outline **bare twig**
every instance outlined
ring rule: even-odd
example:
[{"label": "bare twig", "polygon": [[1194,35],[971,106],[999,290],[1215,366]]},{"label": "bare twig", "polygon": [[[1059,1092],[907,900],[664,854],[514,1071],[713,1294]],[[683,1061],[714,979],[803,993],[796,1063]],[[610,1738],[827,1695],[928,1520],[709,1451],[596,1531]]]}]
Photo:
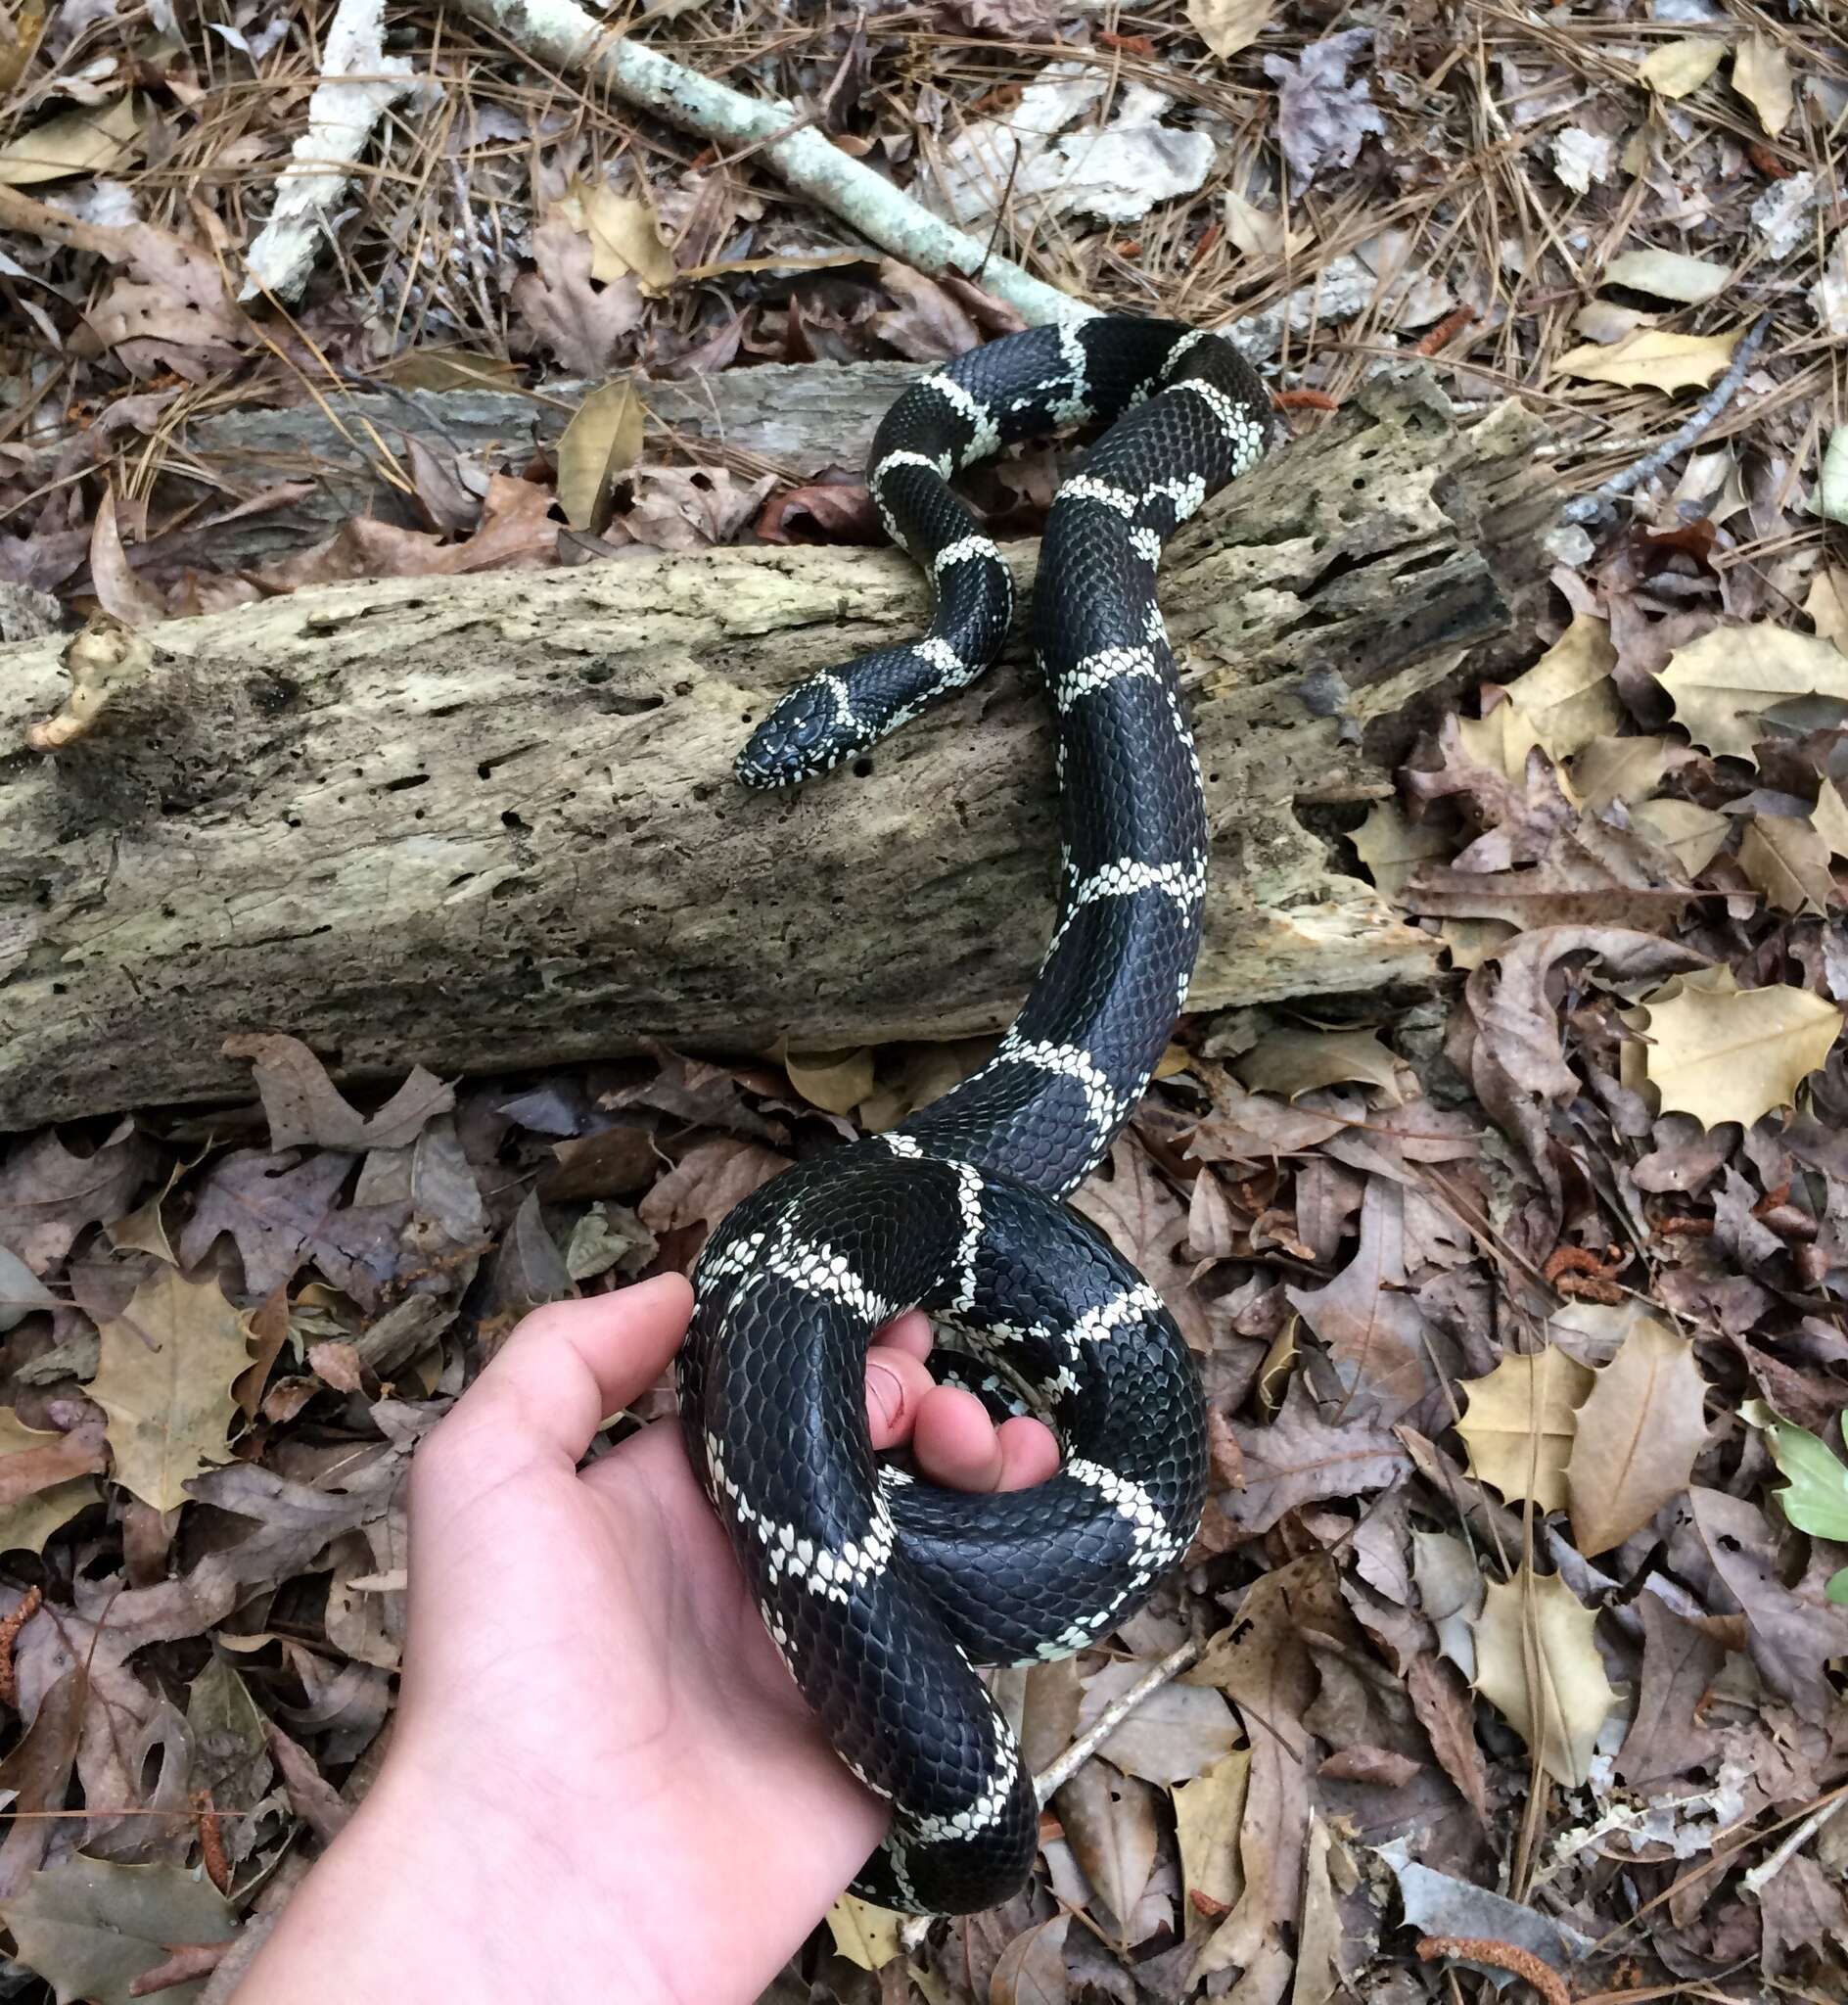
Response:
[{"label": "bare twig", "polygon": [[1743,1875],[1740,1884],[1741,1889],[1756,1898],[1796,1853],[1842,1810],[1844,1804],[1838,1799],[1816,1809],[1784,1839],[1767,1858]]},{"label": "bare twig", "polygon": [[1201,1655],[1202,1644],[1191,1640],[1173,1651],[1103,1710],[1095,1722],[1058,1757],[1035,1778],[1036,1798],[1042,1805],[1070,1779],[1124,1721],[1161,1688],[1190,1666]]},{"label": "bare twig", "polygon": [[1735,395],[1758,350],[1770,323],[1769,313],[1760,315],[1739,341],[1727,370],[1682,426],[1649,453],[1614,475],[1590,493],[1576,497],[1563,508],[1559,520],[1566,524],[1586,524],[1605,514],[1610,504],[1649,479],[1681,453],[1692,446],[1715,423]]},{"label": "bare twig", "polygon": [[462,10],[525,55],[563,70],[583,69],[617,95],[704,139],[725,146],[757,148],[790,186],[835,214],[872,243],[924,273],[974,278],[1034,324],[1089,317],[1095,310],[1006,259],[992,256],[985,245],[929,211],[869,167],[839,151],[790,103],[753,99],[692,71],[640,42],[615,35],[572,0],[457,0]]}]

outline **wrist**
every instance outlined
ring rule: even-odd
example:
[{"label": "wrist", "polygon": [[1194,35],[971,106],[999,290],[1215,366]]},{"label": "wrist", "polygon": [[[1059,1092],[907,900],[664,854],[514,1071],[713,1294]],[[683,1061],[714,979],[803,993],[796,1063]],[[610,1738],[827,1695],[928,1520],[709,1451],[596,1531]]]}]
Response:
[{"label": "wrist", "polygon": [[360,1807],[297,1890],[238,1989],[234,2005],[327,2005],[327,2001],[390,1996],[393,2005],[449,2005],[466,1997],[617,1996],[629,2005],[673,2005],[682,1994],[646,1962],[651,1935],[610,1900],[607,1876],[544,1843],[528,1819],[512,1820],[491,1802],[461,1804],[453,1789],[435,1792],[394,1749]]}]

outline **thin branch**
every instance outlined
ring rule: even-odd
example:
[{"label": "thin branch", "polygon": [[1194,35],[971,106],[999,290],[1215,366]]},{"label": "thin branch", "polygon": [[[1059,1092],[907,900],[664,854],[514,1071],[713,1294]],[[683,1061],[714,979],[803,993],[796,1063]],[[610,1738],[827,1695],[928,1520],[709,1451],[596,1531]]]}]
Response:
[{"label": "thin branch", "polygon": [[924,273],[975,279],[1033,324],[1090,317],[1097,310],[1045,283],[925,209],[871,168],[840,152],[788,102],[752,99],[682,67],[640,42],[615,35],[572,0],[456,0],[460,9],[529,58],[560,70],[583,70],[624,101],[653,112],[679,128],[722,147],[759,149],[788,185],[837,216],[871,243]]},{"label": "thin branch", "polygon": [[1201,1655],[1203,1645],[1192,1639],[1172,1652],[1106,1707],[1094,1723],[1058,1757],[1035,1778],[1036,1798],[1041,1806],[1073,1776],[1111,1734],[1153,1694],[1192,1665]]},{"label": "thin branch", "polygon": [[1562,509],[1559,520],[1566,524],[1585,524],[1606,513],[1610,503],[1627,494],[1699,441],[1730,404],[1756,355],[1770,323],[1770,313],[1761,314],[1738,342],[1728,368],[1684,424],[1663,443],[1590,492],[1575,498]]}]

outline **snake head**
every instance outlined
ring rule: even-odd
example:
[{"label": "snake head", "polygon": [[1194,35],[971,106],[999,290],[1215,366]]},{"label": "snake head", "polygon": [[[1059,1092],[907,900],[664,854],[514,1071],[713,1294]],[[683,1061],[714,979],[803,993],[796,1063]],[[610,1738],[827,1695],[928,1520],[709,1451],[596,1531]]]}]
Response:
[{"label": "snake head", "polygon": [[844,718],[845,692],[837,677],[820,676],[804,683],[779,702],[756,729],[735,762],[736,775],[743,784],[756,788],[771,788],[791,784],[831,769],[851,746]]}]

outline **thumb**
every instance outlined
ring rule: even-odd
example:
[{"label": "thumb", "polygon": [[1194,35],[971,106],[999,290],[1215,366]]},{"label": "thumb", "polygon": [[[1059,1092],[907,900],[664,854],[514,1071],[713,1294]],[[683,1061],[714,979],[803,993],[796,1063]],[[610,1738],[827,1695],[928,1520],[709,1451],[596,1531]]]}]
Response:
[{"label": "thumb", "polygon": [[527,1316],[420,1451],[416,1461],[428,1487],[446,1487],[454,1479],[473,1486],[498,1481],[524,1468],[550,1464],[568,1474],[584,1454],[601,1422],[658,1380],[685,1331],[692,1310],[692,1288],[683,1277],[670,1273],[605,1295],[543,1306]]}]

